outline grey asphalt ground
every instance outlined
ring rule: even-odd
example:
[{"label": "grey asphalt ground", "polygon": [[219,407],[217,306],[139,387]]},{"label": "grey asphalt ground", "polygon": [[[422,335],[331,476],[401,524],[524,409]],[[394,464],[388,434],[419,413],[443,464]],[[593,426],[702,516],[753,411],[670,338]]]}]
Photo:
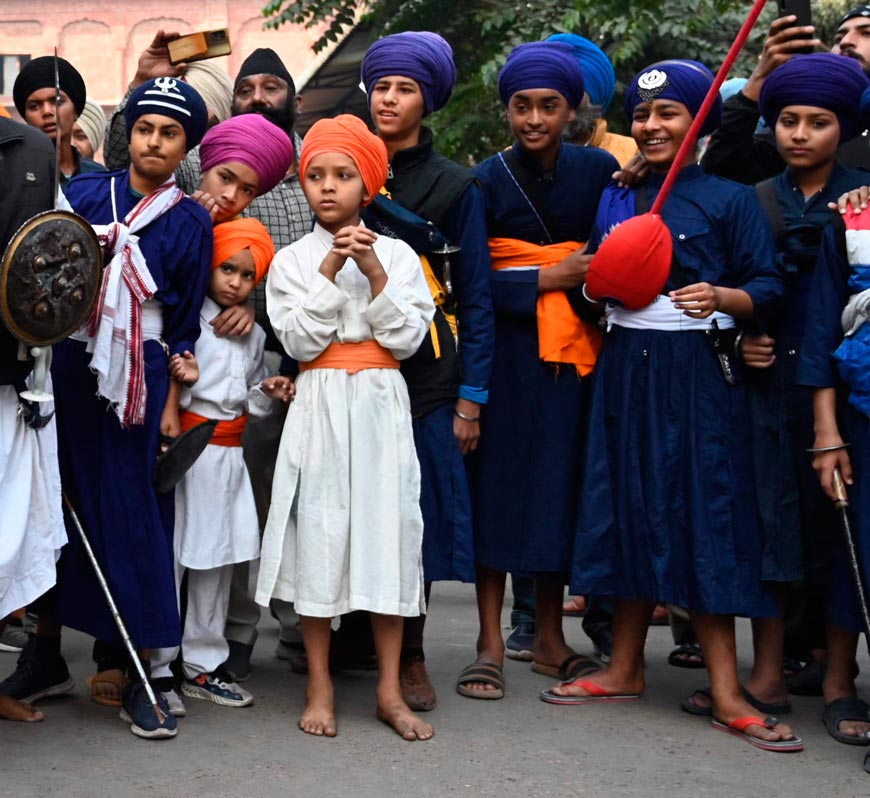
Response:
[{"label": "grey asphalt ground", "polygon": [[[473,658],[477,623],[471,585],[435,584],[427,629],[428,666],[439,695],[439,706],[428,718],[437,728],[433,741],[406,743],[374,718],[374,673],[349,672],[336,678],[339,737],[333,740],[310,738],[295,727],[304,699],[305,678],[291,673],[286,663],[273,657],[278,630],[268,617],[263,620],[248,687],[257,697],[253,708],[231,709],[187,698],[188,711],[176,740],[152,743],[133,737],[114,711],[89,702],[84,681],[91,671],[90,640],[76,633],[65,632],[64,649],[78,686],[71,696],[39,703],[47,718],[39,724],[0,723],[0,797],[127,798],[144,795],[177,798],[239,798],[435,796],[618,798],[626,797],[713,798],[743,796],[870,796],[870,776],[861,769],[865,749],[834,742],[821,724],[821,699],[795,697],[790,721],[807,744],[802,754],[770,754],[710,728],[708,721],[681,713],[677,705],[687,692],[704,683],[704,672],[675,669],[665,662],[672,643],[668,628],[652,628],[647,647],[648,694],[637,703],[560,708],[539,702],[537,693],[551,681],[530,672],[527,664],[507,661],[508,695],[501,701],[470,700],[457,695],[452,687],[459,670]],[[566,619],[567,638],[579,651],[592,651],[577,619]],[[870,660],[861,651],[859,689],[870,697]],[[748,665],[751,655],[747,624],[740,623],[741,664]],[[0,674],[14,668],[15,655],[0,654]]]}]

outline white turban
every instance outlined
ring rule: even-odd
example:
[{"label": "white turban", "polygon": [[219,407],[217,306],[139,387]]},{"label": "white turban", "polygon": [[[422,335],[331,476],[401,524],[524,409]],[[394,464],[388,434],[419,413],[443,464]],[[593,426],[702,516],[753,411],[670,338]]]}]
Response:
[{"label": "white turban", "polygon": [[233,86],[226,72],[212,62],[205,61],[191,63],[186,69],[183,80],[196,90],[202,98],[209,112],[216,116],[218,123],[230,118],[232,109]]}]

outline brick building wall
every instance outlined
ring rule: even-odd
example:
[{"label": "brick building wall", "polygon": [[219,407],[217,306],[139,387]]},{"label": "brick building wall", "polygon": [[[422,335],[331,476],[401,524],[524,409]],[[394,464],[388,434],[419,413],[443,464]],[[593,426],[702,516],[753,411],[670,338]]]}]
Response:
[{"label": "brick building wall", "polygon": [[284,25],[280,30],[262,30],[264,0],[106,0],[98,3],[80,0],[4,0],[0,5],[0,81],[0,99],[12,112],[11,91],[21,55],[33,57],[50,54],[57,45],[59,55],[72,62],[84,77],[89,95],[110,109],[123,95],[135,72],[139,53],[146,47],[158,29],[183,33],[228,27],[233,52],[230,56],[214,60],[234,76],[245,57],[258,47],[271,47],[280,55],[294,78],[300,77],[316,58],[310,47],[319,36],[319,31]]}]

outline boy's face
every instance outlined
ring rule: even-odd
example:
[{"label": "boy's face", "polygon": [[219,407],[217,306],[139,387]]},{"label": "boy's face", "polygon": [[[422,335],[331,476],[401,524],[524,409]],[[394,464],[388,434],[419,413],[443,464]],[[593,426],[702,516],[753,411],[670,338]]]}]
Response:
[{"label": "boy's face", "polygon": [[76,121],[72,130],[71,142],[72,146],[76,149],[82,158],[93,159],[94,151],[88,138],[85,132]]},{"label": "boy's face", "polygon": [[507,115],[512,134],[523,149],[538,156],[553,154],[558,151],[563,130],[566,124],[574,118],[574,109],[570,107],[564,96],[552,89],[529,89],[512,95],[507,107]]},{"label": "boy's face", "polygon": [[401,76],[387,76],[378,80],[372,90],[369,100],[371,115],[380,136],[385,139],[403,139],[414,134],[419,128],[422,122],[425,107],[423,95],[417,82],[412,79]]},{"label": "boy's face", "polygon": [[256,284],[256,270],[253,256],[249,248],[245,248],[212,270],[209,288],[209,296],[222,307],[228,307],[240,304],[245,302]]},{"label": "boy's face", "polygon": [[824,108],[805,106],[786,106],[779,115],[775,128],[775,134],[778,151],[789,167],[803,169],[818,167],[835,160],[840,138],[840,126],[836,115]]},{"label": "boy's face", "polygon": [[670,99],[657,99],[650,103],[642,103],[635,108],[631,126],[631,134],[638,146],[640,152],[654,171],[666,171],[673,162],[682,143],[692,123],[692,117],[687,107],[683,104]]},{"label": "boy's face", "polygon": [[353,159],[343,153],[323,153],[311,159],[304,177],[304,193],[321,226],[333,233],[345,226],[359,224],[361,205],[371,199],[365,187],[362,177]]},{"label": "boy's face", "polygon": [[172,118],[156,114],[147,114],[138,118],[132,126],[129,148],[131,157],[131,168],[140,176],[150,181],[165,180],[171,175],[186,155],[186,136],[182,125]]},{"label": "boy's face", "polygon": [[60,92],[61,102],[60,106],[56,108],[56,89],[48,87],[33,92],[26,100],[24,117],[27,124],[40,129],[54,142],[56,138],[59,126],[61,138],[70,136],[74,122],[77,118],[73,104],[65,92]]},{"label": "boy's face", "polygon": [[256,172],[247,165],[240,162],[227,162],[213,167],[202,174],[200,190],[212,196],[216,202],[218,210],[213,223],[218,224],[229,220],[239,215],[257,195],[259,188],[259,178]]}]

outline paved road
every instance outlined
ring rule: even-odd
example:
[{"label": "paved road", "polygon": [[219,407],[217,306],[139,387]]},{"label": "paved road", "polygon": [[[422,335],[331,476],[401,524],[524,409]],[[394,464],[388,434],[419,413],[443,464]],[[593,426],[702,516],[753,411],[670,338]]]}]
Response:
[{"label": "paved road", "polygon": [[[437,736],[427,743],[405,743],[374,718],[374,673],[349,673],[336,680],[340,735],[334,741],[304,736],[294,725],[303,703],[304,681],[273,656],[277,631],[267,618],[254,657],[255,673],[247,684],[257,698],[255,707],[233,710],[188,698],[189,713],[176,740],[156,743],[135,739],[112,710],[96,706],[85,697],[84,680],[91,670],[89,640],[69,632],[63,645],[78,686],[73,696],[41,703],[47,720],[35,725],[0,723],[0,797],[127,798],[146,795],[179,798],[282,798],[347,796],[357,798],[473,796],[527,798],[570,796],[574,798],[681,798],[753,796],[870,796],[870,778],[861,767],[864,749],[838,744],[827,736],[820,721],[820,699],[796,698],[792,722],[807,744],[803,754],[768,754],[710,728],[707,722],[678,711],[679,698],[702,683],[703,675],[670,667],[664,662],[671,645],[667,628],[653,628],[647,649],[649,692],[639,704],[558,708],[538,701],[537,692],[550,682],[519,663],[507,662],[508,694],[502,701],[483,702],[461,698],[451,688],[457,673],[472,657],[476,627],[472,587],[463,585],[435,585],[428,630],[429,667],[439,692],[440,706],[430,714]],[[566,620],[569,641],[584,651],[590,647],[576,620]],[[859,688],[870,695],[870,661],[862,652]],[[747,626],[740,625],[741,660],[745,665],[749,656]],[[7,672],[14,664],[14,656],[0,654],[0,671]]]}]

